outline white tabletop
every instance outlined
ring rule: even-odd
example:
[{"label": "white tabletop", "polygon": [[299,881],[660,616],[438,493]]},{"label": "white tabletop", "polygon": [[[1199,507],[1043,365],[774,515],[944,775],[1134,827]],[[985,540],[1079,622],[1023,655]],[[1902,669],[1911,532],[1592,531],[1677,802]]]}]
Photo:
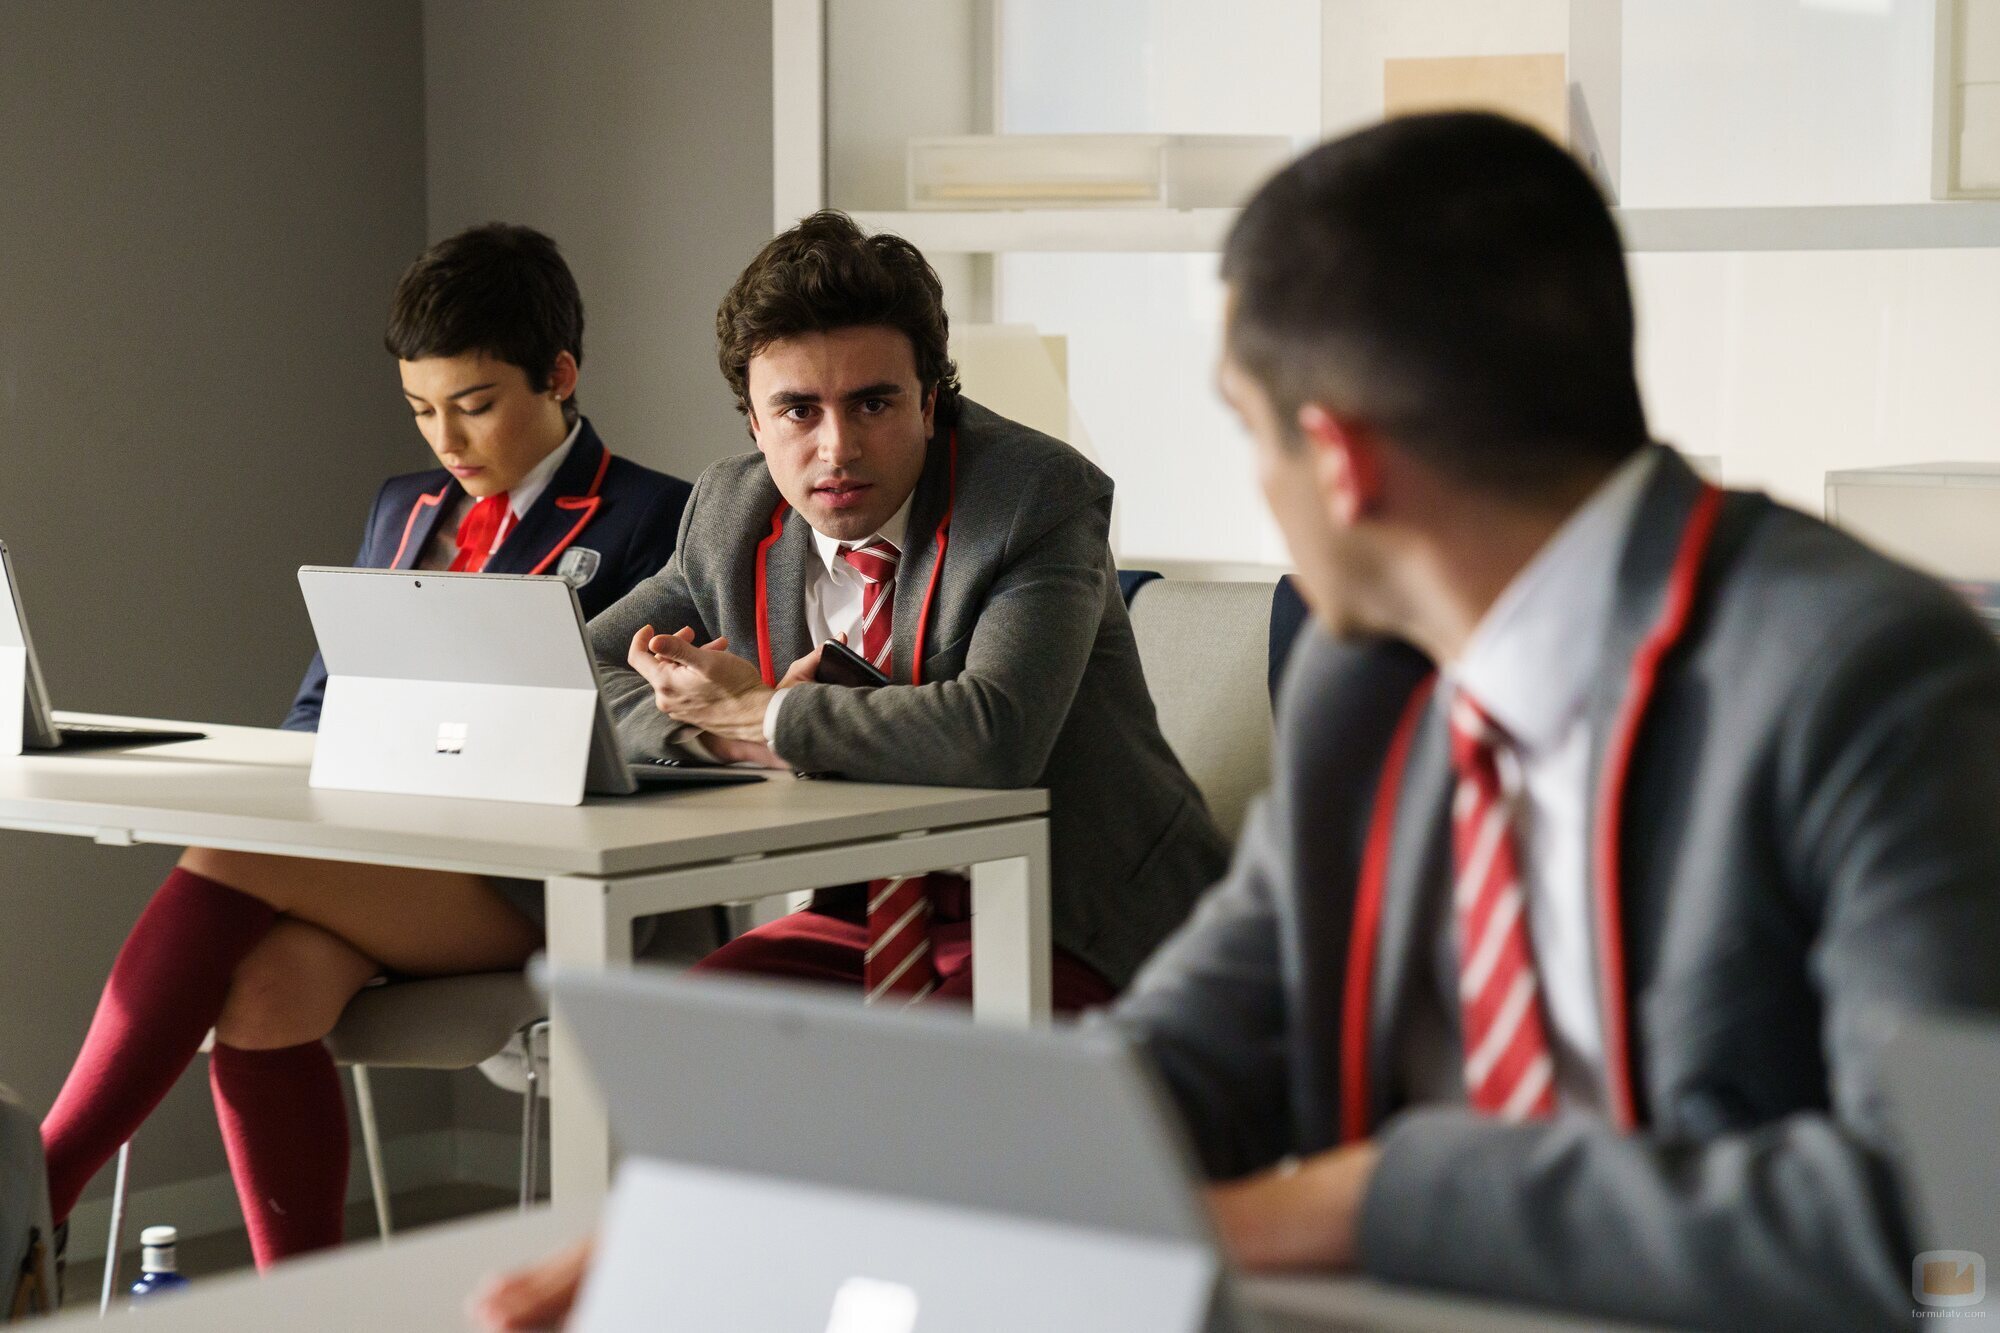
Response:
[{"label": "white tabletop", "polygon": [[[269,1333],[351,1333],[355,1330],[451,1330],[471,1327],[463,1313],[467,1298],[487,1275],[535,1260],[590,1232],[592,1213],[566,1214],[544,1206],[524,1214],[508,1212],[411,1233],[386,1246],[365,1242],[288,1263],[264,1279],[249,1271],[196,1283],[186,1291],[130,1311],[143,1322],[135,1327],[161,1333]],[[52,1328],[97,1326],[94,1299],[89,1312],[53,1321]]]},{"label": "white tabletop", "polygon": [[[144,1328],[155,1333],[225,1333],[229,1330],[282,1330],[286,1333],[348,1333],[352,1330],[465,1329],[464,1301],[488,1275],[538,1258],[589,1232],[594,1214],[540,1208],[524,1214],[511,1212],[428,1229],[382,1247],[367,1242],[288,1264],[267,1279],[245,1274],[211,1280],[144,1308]],[[1591,1329],[1615,1333],[1615,1326],[1525,1307],[1504,1306],[1349,1278],[1265,1278],[1245,1283],[1246,1302],[1264,1317],[1269,1333],[1463,1333],[1541,1333]],[[54,1328],[86,1327],[96,1323],[94,1310],[55,1322]]]},{"label": "white tabletop", "polygon": [[1361,1277],[1264,1277],[1245,1280],[1242,1288],[1247,1304],[1265,1319],[1267,1333],[1334,1333],[1337,1329],[1371,1333],[1555,1333],[1647,1333],[1638,1326],[1526,1306],[1503,1304],[1417,1288],[1392,1286]]},{"label": "white tabletop", "polygon": [[42,752],[0,759],[0,827],[77,834],[105,841],[215,846],[522,876],[624,874],[1044,814],[1048,796],[1040,789],[997,791],[806,780],[779,773],[758,784],[594,798],[577,807],[321,790],[307,785],[314,736],[278,730],[59,713],[66,720],[203,730],[205,740],[127,749]]}]

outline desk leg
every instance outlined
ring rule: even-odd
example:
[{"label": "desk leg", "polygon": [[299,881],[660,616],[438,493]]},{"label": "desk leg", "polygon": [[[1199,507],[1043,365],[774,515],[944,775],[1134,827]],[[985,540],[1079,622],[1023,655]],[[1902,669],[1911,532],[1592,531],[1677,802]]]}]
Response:
[{"label": "desk leg", "polygon": [[[550,1060],[552,1197],[561,1206],[593,1207],[608,1189],[612,1159],[608,1120],[601,1096],[586,1072],[575,1035],[557,1015],[551,1027],[549,1053]],[[548,955],[553,965],[586,969],[623,968],[633,965],[631,917],[611,910],[607,883],[586,879],[550,879],[545,886]]]},{"label": "desk leg", "polygon": [[972,938],[974,965],[973,1009],[976,1021],[1022,1026],[1045,1026],[1051,1018],[1051,952],[1047,824],[1038,818],[1019,825],[1020,854],[1011,858],[976,862],[971,866]]}]

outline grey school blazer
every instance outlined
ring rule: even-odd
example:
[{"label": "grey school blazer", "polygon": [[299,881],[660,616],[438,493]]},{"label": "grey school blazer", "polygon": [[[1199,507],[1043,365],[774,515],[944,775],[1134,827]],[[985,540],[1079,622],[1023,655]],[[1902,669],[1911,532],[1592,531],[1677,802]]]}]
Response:
[{"label": "grey school blazer", "polygon": [[[952,483],[952,428],[940,419],[909,513],[907,547],[897,573],[892,643],[898,686],[871,691],[808,683],[794,688],[782,712],[775,749],[797,768],[870,781],[1001,788],[1039,786],[1049,788],[1053,940],[1120,988],[1226,866],[1228,846],[1158,728],[1107,543],[1113,482],[1070,447],[961,399],[956,423],[955,502],[921,656],[922,684],[907,685]],[[715,463],[696,482],[670,563],[590,623],[606,697],[628,755],[655,758],[666,751],[670,724],[626,659],[630,639],[647,622],[666,632],[692,625],[703,640],[726,634],[732,651],[754,662],[768,656],[769,679],[812,650],[802,606],[812,530],[795,510],[778,515],[780,497],[760,454],[748,453]],[[767,540],[764,618],[758,614],[758,550]]]},{"label": "grey school blazer", "polygon": [[1404,645],[1339,644],[1317,629],[1304,640],[1282,692],[1273,790],[1253,816],[1227,880],[1145,970],[1115,1014],[1152,1052],[1213,1176],[1227,1178],[1367,1135],[1383,1149],[1360,1219],[1362,1265],[1379,1277],[1668,1324],[1753,1329],[1881,1327],[1910,1317],[1911,1231],[1900,1202],[1878,1080],[1881,1043],[1900,1015],[1932,1005],[2000,1011],[2000,650],[1949,590],[1760,495],[1711,492],[1663,450],[1617,570],[1617,610],[1595,701],[1593,904],[1611,1112],[1510,1127],[1454,1106],[1411,1106],[1396,1085],[1396,1053],[1414,1007],[1439,993],[1424,922],[1450,876],[1447,727],[1423,689],[1431,665]]}]

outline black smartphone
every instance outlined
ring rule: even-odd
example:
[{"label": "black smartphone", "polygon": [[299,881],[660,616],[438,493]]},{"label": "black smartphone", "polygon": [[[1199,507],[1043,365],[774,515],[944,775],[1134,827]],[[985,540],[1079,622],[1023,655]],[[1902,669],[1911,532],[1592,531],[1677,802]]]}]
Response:
[{"label": "black smartphone", "polygon": [[814,678],[818,682],[853,687],[868,687],[889,685],[889,677],[848,646],[836,640],[830,640],[822,646],[820,662]]}]

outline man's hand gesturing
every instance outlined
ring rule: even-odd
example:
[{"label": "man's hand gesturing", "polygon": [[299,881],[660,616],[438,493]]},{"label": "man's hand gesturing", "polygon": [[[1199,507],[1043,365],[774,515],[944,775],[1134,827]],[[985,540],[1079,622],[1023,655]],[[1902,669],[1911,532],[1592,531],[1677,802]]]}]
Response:
[{"label": "man's hand gesturing", "polygon": [[754,665],[727,652],[726,637],[697,647],[690,627],[665,636],[647,624],[633,636],[627,662],[651,685],[657,708],[676,720],[694,725],[711,734],[734,740],[761,741],[763,717],[773,691],[764,685]]}]

